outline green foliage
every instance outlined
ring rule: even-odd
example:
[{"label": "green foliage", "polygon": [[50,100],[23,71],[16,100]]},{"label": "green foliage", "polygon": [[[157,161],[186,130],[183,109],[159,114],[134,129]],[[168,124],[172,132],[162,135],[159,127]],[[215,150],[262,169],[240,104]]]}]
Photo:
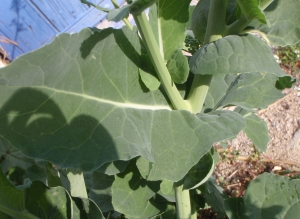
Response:
[{"label": "green foliage", "polygon": [[[55,38],[52,43],[19,58],[7,67],[0,70],[0,165],[0,218],[7,218],[137,218],[195,219],[197,210],[209,205],[220,215],[226,215],[230,218],[295,218],[298,213],[299,180],[292,180],[267,174],[260,176],[251,183],[244,198],[226,197],[211,176],[217,160],[212,148],[212,144],[235,137],[242,129],[260,150],[265,150],[268,140],[266,124],[254,114],[256,110],[266,107],[283,96],[279,89],[291,86],[293,79],[285,74],[278,65],[268,45],[260,39],[246,32],[253,30],[262,32],[265,38],[277,45],[295,44],[300,41],[299,25],[300,3],[295,0],[267,0],[257,1],[231,0],[220,2],[213,0],[201,0],[194,9],[189,6],[190,0],[175,4],[173,0],[146,0],[128,1],[127,5],[111,10],[81,0],[85,3],[108,13],[108,19],[115,21],[123,20],[127,27],[120,29],[86,29],[74,34],[62,34]],[[131,27],[126,19],[131,12],[138,27]],[[183,55],[182,50],[187,48],[192,55],[189,59]],[[143,11],[150,6],[148,21]],[[234,111],[225,110],[229,106],[236,106]],[[194,105],[199,105],[197,109],[194,114]],[[211,26],[212,20],[219,20]]]}]

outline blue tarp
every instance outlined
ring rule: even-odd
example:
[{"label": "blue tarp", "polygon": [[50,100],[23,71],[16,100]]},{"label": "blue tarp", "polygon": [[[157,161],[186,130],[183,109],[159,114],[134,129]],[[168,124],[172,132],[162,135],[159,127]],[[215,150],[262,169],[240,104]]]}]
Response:
[{"label": "blue tarp", "polygon": [[[86,27],[94,27],[106,18],[106,13],[100,11],[94,8],[81,3],[80,0],[69,0],[65,1],[59,0],[0,0],[0,45],[7,53],[10,59],[14,59],[24,53],[26,53],[38,48],[47,43],[51,42],[54,37],[60,33],[65,32],[77,32]],[[108,8],[114,8],[110,0],[88,0],[93,3]],[[10,43],[4,42],[3,37],[13,41],[17,43],[17,45]],[[124,0],[116,0],[120,4],[124,3]]]}]

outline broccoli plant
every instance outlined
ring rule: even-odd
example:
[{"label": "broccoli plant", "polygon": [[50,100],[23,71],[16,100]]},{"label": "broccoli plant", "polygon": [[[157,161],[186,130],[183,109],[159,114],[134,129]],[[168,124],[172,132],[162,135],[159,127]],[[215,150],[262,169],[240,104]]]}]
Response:
[{"label": "broccoli plant", "polygon": [[[112,21],[123,21],[125,25],[120,29],[109,28],[105,29],[87,28],[75,34],[60,34],[48,45],[18,58],[10,65],[0,70],[0,134],[1,138],[0,207],[0,218],[128,218],[132,219],[161,218],[196,219],[198,211],[208,205],[213,207],[219,216],[226,215],[231,218],[293,218],[299,208],[300,181],[264,174],[251,183],[244,198],[226,197],[211,176],[218,159],[212,147],[214,143],[235,137],[242,129],[260,150],[265,150],[269,139],[265,122],[256,115],[256,111],[266,107],[283,96],[279,89],[289,85],[293,80],[283,72],[277,63],[268,44],[253,33],[259,33],[267,42],[277,46],[283,46],[298,43],[300,38],[300,1],[294,0],[202,0],[195,6],[190,6],[191,0],[141,0],[129,1],[121,8],[113,1],[115,9],[111,10],[97,6],[90,2],[82,0],[83,4],[88,4],[108,13],[107,18]],[[129,15],[133,17],[136,26],[127,21]],[[182,52],[188,44],[190,55]],[[234,110],[228,110],[228,106],[235,106]]]}]

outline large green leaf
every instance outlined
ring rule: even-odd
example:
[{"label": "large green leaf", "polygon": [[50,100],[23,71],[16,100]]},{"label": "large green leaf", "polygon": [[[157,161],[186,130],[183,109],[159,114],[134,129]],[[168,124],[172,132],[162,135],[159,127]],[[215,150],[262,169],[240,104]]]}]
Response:
[{"label": "large green leaf", "polygon": [[[210,114],[199,114],[194,116],[194,118],[188,118],[183,111],[181,119],[177,120],[181,125],[172,133],[170,133],[171,138],[166,138],[167,134],[165,134],[168,128],[164,127],[157,127],[152,133],[157,135],[153,142],[154,146],[157,142],[163,143],[164,147],[153,147],[152,150],[155,162],[139,159],[137,165],[140,171],[147,180],[155,180],[168,179],[175,182],[183,178],[190,168],[196,164],[204,154],[206,154],[214,143],[229,138],[236,135],[238,130],[244,126],[244,120],[236,114],[230,111],[217,111]],[[181,138],[179,134],[185,134],[194,132],[195,136],[191,136],[188,138]],[[185,123],[190,124],[186,127]],[[161,121],[164,118],[160,118]]]},{"label": "large green leaf", "polygon": [[298,0],[275,0],[263,11],[270,25],[261,25],[253,23],[252,25],[257,29],[266,34],[272,45],[284,46],[288,45],[292,45],[300,41],[300,5]]},{"label": "large green leaf", "polygon": [[227,105],[234,105],[239,106],[245,109],[253,110],[253,108],[266,108],[270,104],[279,99],[283,96],[281,92],[274,87],[277,77],[272,74],[250,73],[246,73],[238,75],[214,76],[205,101],[205,110],[209,111],[221,108]]},{"label": "large green leaf", "polygon": [[263,12],[261,8],[260,7],[260,1],[262,0],[237,0],[238,5],[249,20],[256,19],[260,21],[262,23],[266,24],[267,22],[267,21]]},{"label": "large green leaf", "polygon": [[[159,90],[152,92],[145,92],[139,81],[138,68],[141,49],[136,32],[124,28],[120,30],[108,29],[101,31],[93,31],[86,29],[77,34],[62,34],[52,43],[34,52],[21,57],[7,67],[0,70],[0,106],[0,134],[25,154],[32,157],[47,160],[56,165],[63,168],[73,167],[85,171],[94,170],[106,163],[117,160],[128,160],[137,156],[142,156],[149,161],[154,163],[155,168],[151,172],[150,180],[155,180],[167,178],[173,181],[179,181],[186,173],[210,148],[213,143],[236,135],[244,125],[243,119],[235,113],[229,112],[218,115],[194,115],[186,111],[171,111],[163,93]],[[171,166],[175,164],[180,166],[174,170]],[[117,66],[114,60],[118,60]]]},{"label": "large green leaf", "polygon": [[300,211],[300,180],[298,179],[290,180],[289,178],[266,173],[263,174],[258,176],[255,180],[251,181],[246,191],[244,198],[245,207],[246,209],[248,218],[250,219],[254,218],[259,219],[271,219],[275,218],[282,219],[298,218]]},{"label": "large green leaf", "polygon": [[141,177],[140,173],[135,164],[135,160],[132,160],[127,167],[126,171],[115,176],[115,179],[112,186],[112,202],[115,210],[124,214],[128,217],[139,218],[144,214],[146,208],[149,203],[149,199],[157,192],[159,191],[159,187],[160,181],[154,182],[148,181]]},{"label": "large green leaf", "polygon": [[269,46],[260,39],[250,34],[241,36],[233,35],[222,38],[201,48],[193,55],[189,62],[191,71],[195,74],[209,75],[232,74],[242,73],[261,72],[271,73],[278,76],[284,76],[286,75],[281,69],[275,59]]},{"label": "large green leaf", "polygon": [[[52,44],[18,59],[7,68],[1,69],[0,75],[1,87],[0,134],[9,140],[26,154],[34,157],[51,160],[59,166],[70,167],[80,167],[84,169],[94,169],[107,162],[119,159],[127,160],[138,155],[143,154],[151,160],[149,143],[151,122],[158,109],[170,109],[161,91],[145,93],[139,83],[138,69],[140,46],[135,32],[125,29],[121,30],[109,29],[97,32],[86,29],[78,34],[64,34],[58,37]],[[166,115],[170,111],[158,111]],[[118,65],[114,64],[117,59]],[[119,77],[124,76],[125,80]]]}]

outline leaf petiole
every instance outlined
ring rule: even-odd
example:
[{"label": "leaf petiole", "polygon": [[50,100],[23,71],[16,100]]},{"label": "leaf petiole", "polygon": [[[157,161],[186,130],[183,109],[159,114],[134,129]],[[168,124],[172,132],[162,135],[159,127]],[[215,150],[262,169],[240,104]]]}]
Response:
[{"label": "leaf petiole", "polygon": [[155,68],[159,78],[175,110],[186,110],[190,111],[190,107],[188,103],[183,99],[174,83],[171,78],[170,74],[162,57],[158,46],[148,21],[144,12],[136,14],[133,14],[134,19],[140,33],[144,42],[144,44]]}]

